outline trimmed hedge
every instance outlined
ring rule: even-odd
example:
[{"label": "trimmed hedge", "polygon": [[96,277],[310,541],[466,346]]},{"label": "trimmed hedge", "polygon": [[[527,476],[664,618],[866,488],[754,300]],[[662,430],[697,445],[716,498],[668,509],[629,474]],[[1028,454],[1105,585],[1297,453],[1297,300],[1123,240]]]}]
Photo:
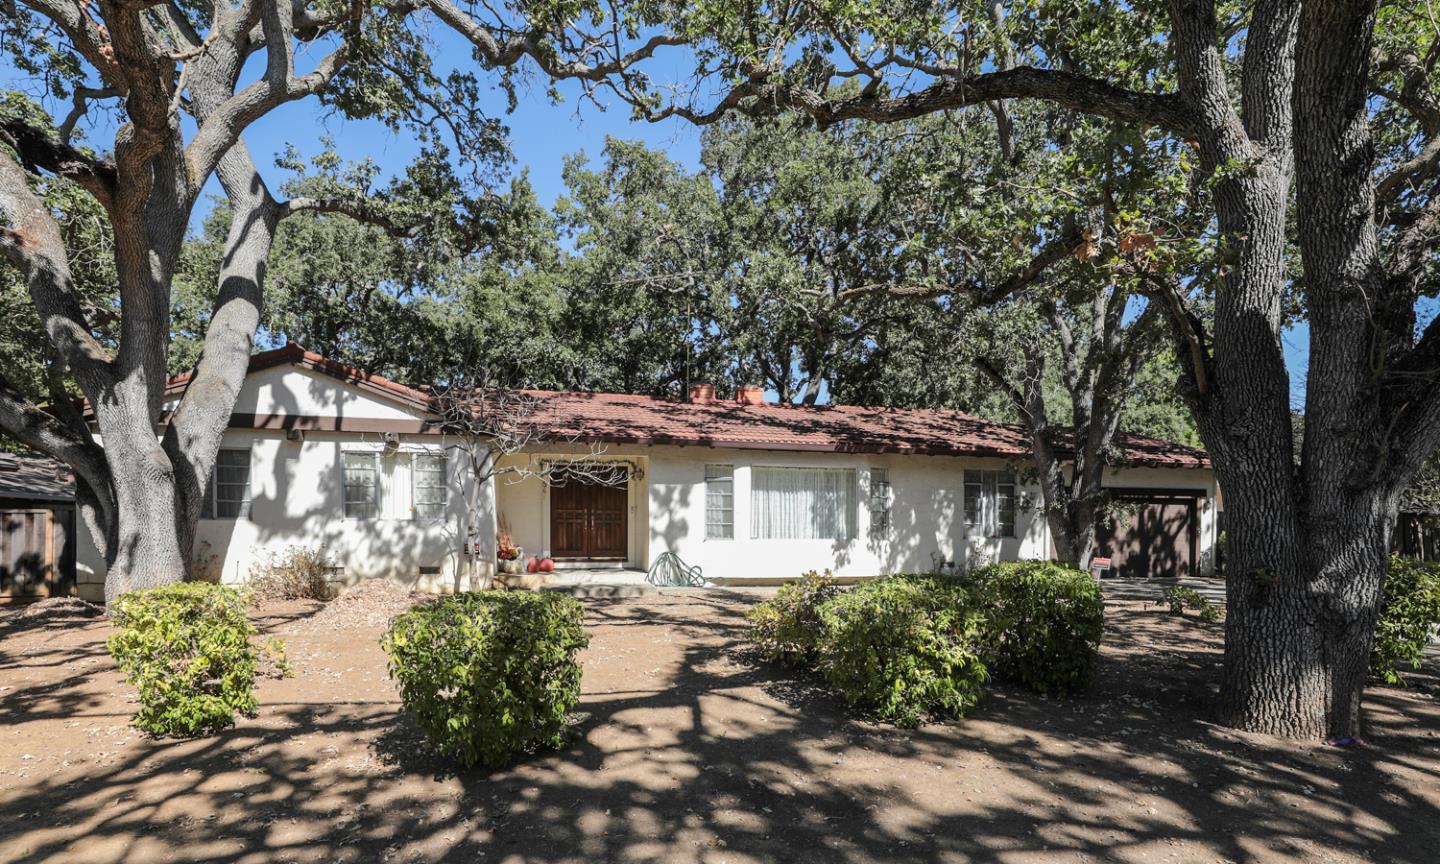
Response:
[{"label": "trimmed hedge", "polygon": [[904,727],[917,726],[925,720],[959,718],[978,701],[988,674],[980,655],[981,618],[968,609],[964,590],[948,580],[882,579],[861,584],[819,606],[821,628],[817,642],[822,676],[849,704],[879,719]]},{"label": "trimmed hedge", "polygon": [[114,629],[106,645],[129,683],[138,687],[141,707],[133,720],[136,726],[155,735],[184,737],[211,733],[232,725],[235,714],[253,715],[256,708],[254,684],[258,656],[250,640],[256,631],[246,616],[249,595],[230,587],[200,582],[191,582],[129,592],[115,599],[112,608]]},{"label": "trimmed hedge", "polygon": [[413,715],[435,750],[468,768],[478,762],[494,767],[506,764],[518,753],[564,746],[567,717],[579,703],[581,670],[575,655],[588,644],[581,605],[574,598],[553,592],[511,592],[490,590],[436,598],[396,617],[382,640],[392,678],[397,681],[404,710]]},{"label": "trimmed hedge", "polygon": [[771,660],[817,670],[848,704],[875,717],[906,727],[928,720],[962,717],[976,702],[992,674],[1045,694],[1068,694],[1093,683],[1103,625],[1103,603],[1098,582],[1088,573],[1048,562],[1027,561],[990,565],[959,578],[912,574],[865,581],[842,593],[827,576],[808,573],[747,613],[749,639]]},{"label": "trimmed hedge", "polygon": [[816,660],[817,642],[821,626],[819,607],[840,593],[827,570],[824,575],[809,570],[800,580],[782,585],[772,598],[753,607],[746,613],[749,638],[770,661],[807,667]]},{"label": "trimmed hedge", "polygon": [[1051,562],[1027,561],[996,564],[973,571],[968,581],[975,609],[985,616],[984,658],[994,675],[1044,694],[1062,695],[1085,689],[1093,682],[1103,627],[1103,600],[1099,584],[1089,573]]},{"label": "trimmed hedge", "polygon": [[1440,564],[1396,556],[1391,559],[1385,587],[1383,605],[1376,627],[1370,661],[1371,675],[1389,684],[1403,684],[1405,680],[1400,667],[1419,669],[1425,648],[1440,622]]}]

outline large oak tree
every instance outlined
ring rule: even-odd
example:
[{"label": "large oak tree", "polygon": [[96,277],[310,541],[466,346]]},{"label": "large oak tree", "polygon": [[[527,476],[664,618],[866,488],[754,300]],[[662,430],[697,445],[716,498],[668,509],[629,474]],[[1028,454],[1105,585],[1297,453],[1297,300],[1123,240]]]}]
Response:
[{"label": "large oak tree", "polygon": [[[0,33],[12,65],[45,83],[51,107],[68,98],[64,116],[10,106],[0,117],[0,253],[20,271],[47,338],[44,348],[55,386],[44,406],[0,373],[0,428],[21,442],[62,458],[75,470],[82,512],[108,564],[106,595],[182,579],[189,569],[195,528],[216,453],[246,369],[258,323],[268,254],[281,220],[300,212],[348,212],[402,236],[442,244],[480,231],[449,167],[491,164],[502,149],[497,122],[482,113],[481,82],[475,71],[438,69],[432,34],[440,27],[470,45],[477,68],[504,70],[501,83],[510,85],[517,65],[531,60],[546,76],[598,82],[680,38],[663,34],[637,35],[638,20],[609,18],[592,4],[457,5],[449,0],[400,0],[392,3],[154,0],[22,0],[0,12]],[[258,171],[243,140],[248,127],[285,104],[305,100],[414,131],[429,156],[388,190],[333,189],[333,195],[278,198]],[[213,305],[191,382],[178,404],[166,405],[165,390],[173,310],[173,282],[193,209],[212,176],[223,188],[231,216]],[[75,187],[91,196],[107,222],[118,306],[109,335],[77,286],[74,255],[50,202],[60,187]],[[74,136],[87,114],[103,105],[117,112],[112,143],[98,150],[80,146]],[[87,398],[104,445],[95,442],[64,385],[68,380]],[[450,219],[434,220],[436,201],[452,204]]]},{"label": "large oak tree", "polygon": [[[1435,292],[1436,243],[1440,241],[1440,92],[1432,75],[1440,44],[1424,8],[1362,0],[1264,0],[1244,4],[1199,0],[1083,5],[1047,2],[924,3],[880,6],[817,2],[705,4],[699,88],[656,96],[634,75],[615,76],[615,88],[650,118],[677,116],[707,124],[730,112],[802,111],[827,124],[849,119],[894,123],[933,113],[986,105],[1003,126],[1010,100],[1041,100],[1130,127],[1159,129],[1194,147],[1214,204],[1213,325],[1201,324],[1178,285],[1161,282],[1150,290],[1167,308],[1182,366],[1180,380],[1224,490],[1229,531],[1223,716],[1241,728],[1310,738],[1358,734],[1370,644],[1380,605],[1398,497],[1440,438],[1440,324],[1417,327],[1417,299]],[[1281,340],[1284,300],[1295,283],[1309,318],[1310,345],[1303,449],[1294,461],[1289,382]],[[1300,267],[1290,267],[1291,212],[1297,216]],[[853,95],[836,86],[840,81],[863,83]]]}]

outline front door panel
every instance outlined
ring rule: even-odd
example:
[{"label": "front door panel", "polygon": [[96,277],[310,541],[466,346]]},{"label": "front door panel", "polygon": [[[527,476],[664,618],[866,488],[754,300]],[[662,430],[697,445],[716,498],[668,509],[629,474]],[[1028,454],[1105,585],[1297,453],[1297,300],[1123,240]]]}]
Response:
[{"label": "front door panel", "polygon": [[623,558],[627,556],[628,516],[628,490],[623,486],[615,487],[569,479],[560,481],[550,489],[551,549],[555,558]]}]

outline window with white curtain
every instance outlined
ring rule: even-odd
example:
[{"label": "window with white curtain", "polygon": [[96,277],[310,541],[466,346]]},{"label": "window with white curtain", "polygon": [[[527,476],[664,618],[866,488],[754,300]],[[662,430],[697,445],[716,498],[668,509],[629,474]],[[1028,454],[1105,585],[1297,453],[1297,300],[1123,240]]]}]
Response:
[{"label": "window with white curtain", "polygon": [[211,479],[203,505],[203,517],[213,519],[231,519],[248,517],[250,508],[250,449],[227,449],[219,450],[212,472]]},{"label": "window with white curtain", "polygon": [[967,526],[971,532],[984,537],[1015,537],[1016,505],[1016,486],[1015,475],[1011,472],[966,470],[964,476],[964,500]]},{"label": "window with white curtain", "polygon": [[733,466],[726,464],[706,464],[705,470],[706,518],[706,539],[733,539],[734,532],[733,479]]},{"label": "window with white curtain", "polygon": [[751,472],[751,538],[756,539],[831,539],[846,540],[854,537],[856,471],[848,469],[754,467]]},{"label": "window with white curtain", "polygon": [[437,519],[444,517],[447,502],[446,457],[442,454],[417,454],[413,458],[412,484],[413,492],[413,513],[416,519]]}]

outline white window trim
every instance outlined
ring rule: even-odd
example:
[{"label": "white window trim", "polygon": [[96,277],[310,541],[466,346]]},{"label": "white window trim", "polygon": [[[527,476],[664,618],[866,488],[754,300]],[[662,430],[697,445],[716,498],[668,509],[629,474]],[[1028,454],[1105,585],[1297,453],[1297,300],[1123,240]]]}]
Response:
[{"label": "white window trim", "polygon": [[[447,454],[422,451],[417,451],[410,454],[411,462],[410,469],[411,491],[411,517],[413,521],[432,523],[445,521],[449,512],[450,498],[450,488],[449,477],[450,461]],[[440,514],[433,516],[420,516],[417,489],[420,472],[418,468],[419,460],[428,457],[441,459],[441,487],[445,491],[444,499],[440,505]]]},{"label": "white window trim", "polygon": [[[361,448],[347,448],[342,450],[339,464],[341,499],[341,518],[347,521],[366,522],[383,520],[383,498],[385,490],[380,461],[383,454],[383,449]],[[346,498],[346,458],[352,455],[360,455],[369,456],[373,461],[375,481],[375,499],[373,505],[373,514],[369,516],[354,516],[349,514]]]},{"label": "white window trim", "polygon": [[[753,542],[825,543],[855,543],[859,538],[859,470],[853,465],[798,465],[791,463],[755,463],[750,466],[749,484],[747,490],[749,523],[748,527],[749,539]],[[847,536],[840,537],[785,538],[759,536],[759,521],[754,502],[756,485],[755,472],[767,470],[807,471],[824,472],[841,472],[849,474],[849,505],[843,515]]]},{"label": "white window trim", "polygon": [[[210,472],[208,492],[202,504],[202,519],[209,521],[234,522],[250,520],[253,503],[253,456],[251,447],[231,447],[221,446],[218,451]],[[242,500],[242,512],[234,516],[218,516],[218,507],[220,454],[226,452],[242,452],[246,454],[247,462],[247,469],[245,487],[245,496]]]},{"label": "white window trim", "polygon": [[[1016,539],[1019,535],[1019,507],[1020,485],[1015,472],[1001,469],[965,469],[962,473],[962,485],[961,504],[968,534],[979,538],[995,540]],[[970,515],[966,506],[966,487],[972,485],[968,479],[972,473],[980,476],[979,512],[973,525],[970,521]],[[1011,487],[1012,524],[1008,534],[1003,530],[1000,515],[998,488],[1001,484]]]},{"label": "white window trim", "polygon": [[[705,463],[703,467],[704,477],[705,533],[704,537],[705,541],[731,542],[735,540],[737,519],[736,514],[736,466],[732,463]],[[712,468],[721,468],[729,470],[728,482],[730,487],[729,528],[729,536],[711,535],[710,530],[711,523],[710,516],[710,484],[713,478],[709,475]]]}]

